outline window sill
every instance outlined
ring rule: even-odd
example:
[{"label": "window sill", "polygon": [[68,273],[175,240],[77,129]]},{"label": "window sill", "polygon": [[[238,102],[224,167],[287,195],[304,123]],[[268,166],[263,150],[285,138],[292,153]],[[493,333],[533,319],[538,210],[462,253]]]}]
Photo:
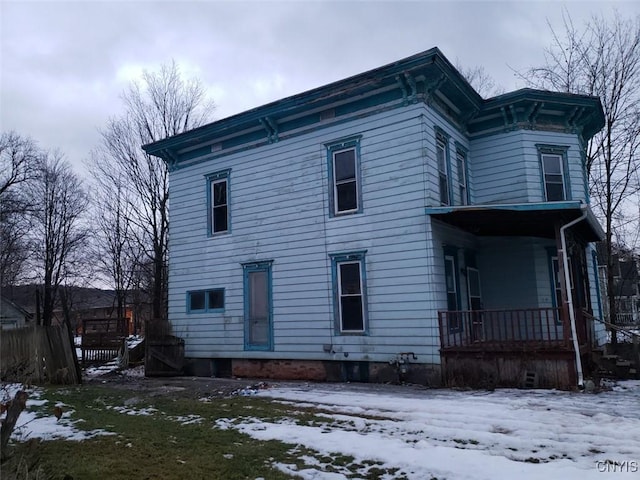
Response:
[{"label": "window sill", "polygon": [[225,313],[225,309],[212,309],[208,310],[204,310],[188,311],[187,312],[188,315],[197,315],[211,313]]}]

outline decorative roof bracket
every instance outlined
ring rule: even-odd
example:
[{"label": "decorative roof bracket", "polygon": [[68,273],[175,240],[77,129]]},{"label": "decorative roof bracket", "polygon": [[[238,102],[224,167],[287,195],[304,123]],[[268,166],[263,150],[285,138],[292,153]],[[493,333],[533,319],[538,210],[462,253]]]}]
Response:
[{"label": "decorative roof bracket", "polygon": [[435,93],[442,85],[446,80],[446,75],[442,74],[436,81],[431,83],[426,86],[425,93],[426,94],[425,99],[428,104],[433,97]]},{"label": "decorative roof bracket", "polygon": [[278,127],[274,120],[270,117],[264,117],[259,119],[261,124],[267,133],[267,138],[269,143],[274,143],[278,141]]},{"label": "decorative roof bracket", "polygon": [[576,128],[578,119],[581,117],[584,111],[584,107],[579,107],[581,108],[575,107],[568,119],[567,120],[567,124],[571,127]]},{"label": "decorative roof bracket", "polygon": [[535,126],[537,118],[541,109],[544,107],[544,102],[534,102],[530,109],[529,110],[526,115],[526,120],[533,126]]},{"label": "decorative roof bracket", "polygon": [[505,107],[500,107],[500,110],[502,114],[504,125],[504,129],[508,128],[508,124],[509,124],[508,118]]},{"label": "decorative roof bracket", "polygon": [[517,114],[515,108],[515,107],[512,103],[509,107],[512,115],[512,127],[516,127],[518,119],[517,118]]},{"label": "decorative roof bracket", "polygon": [[479,114],[480,110],[479,108],[474,108],[462,117],[462,122],[461,122],[466,131],[468,132],[468,123],[473,119]]},{"label": "decorative roof bracket", "polygon": [[411,93],[409,97],[409,101],[412,103],[416,103],[417,92],[417,88],[415,80],[411,74],[407,72],[404,72],[404,77],[408,86],[410,87],[411,91]]},{"label": "decorative roof bracket", "polygon": [[396,74],[395,78],[402,92],[403,104],[407,106],[408,100],[408,95],[407,86],[402,76]]},{"label": "decorative roof bracket", "polygon": [[172,172],[178,169],[178,157],[173,154],[170,149],[163,149],[162,152],[162,156],[165,160],[167,164],[167,168],[169,172]]},{"label": "decorative roof bracket", "polygon": [[265,117],[266,122],[268,123],[272,131],[272,142],[278,142],[279,138],[278,136],[279,134],[278,126],[275,120],[272,119],[272,117]]}]

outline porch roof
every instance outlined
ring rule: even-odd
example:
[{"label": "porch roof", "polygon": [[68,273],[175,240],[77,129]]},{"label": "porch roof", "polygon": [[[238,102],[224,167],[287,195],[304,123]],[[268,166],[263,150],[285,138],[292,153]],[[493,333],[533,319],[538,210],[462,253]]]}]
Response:
[{"label": "porch roof", "polygon": [[585,241],[592,242],[602,240],[605,234],[590,208],[581,201],[562,201],[558,202],[524,203],[518,204],[493,204],[454,206],[427,207],[424,212],[434,218],[478,236],[529,236],[547,238],[555,238],[556,232],[556,224],[565,224],[580,217],[584,211],[588,213],[586,218],[572,227]]}]

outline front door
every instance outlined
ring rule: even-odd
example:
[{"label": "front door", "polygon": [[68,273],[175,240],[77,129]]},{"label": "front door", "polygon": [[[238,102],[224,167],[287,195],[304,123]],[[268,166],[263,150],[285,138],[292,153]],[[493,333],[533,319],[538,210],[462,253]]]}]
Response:
[{"label": "front door", "polygon": [[259,263],[261,264],[245,265],[244,269],[245,287],[245,348],[248,350],[273,350],[272,310],[271,299],[271,263]]}]

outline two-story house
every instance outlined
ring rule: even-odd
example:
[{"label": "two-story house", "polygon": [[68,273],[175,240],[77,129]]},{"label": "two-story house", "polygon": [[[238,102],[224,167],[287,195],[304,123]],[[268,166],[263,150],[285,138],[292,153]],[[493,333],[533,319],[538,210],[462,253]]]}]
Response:
[{"label": "two-story house", "polygon": [[388,65],[250,110],[144,147],[147,153],[164,158],[170,170],[169,317],[176,335],[183,338],[191,373],[319,380],[404,380],[433,385],[481,384],[488,380],[498,385],[574,386],[581,381],[590,349],[605,339],[590,315],[599,316],[596,267],[592,245],[603,233],[589,208],[584,145],[603,125],[603,113],[598,98],[525,89],[483,100],[436,47]]}]

